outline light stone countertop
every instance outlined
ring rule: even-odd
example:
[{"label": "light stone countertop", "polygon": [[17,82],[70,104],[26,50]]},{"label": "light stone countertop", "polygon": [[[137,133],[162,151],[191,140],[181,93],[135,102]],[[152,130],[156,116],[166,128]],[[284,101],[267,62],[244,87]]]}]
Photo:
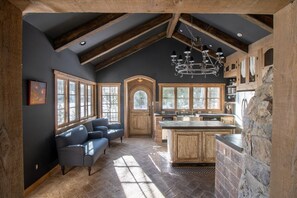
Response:
[{"label": "light stone countertop", "polygon": [[237,127],[234,125],[225,124],[219,121],[161,121],[159,122],[162,129],[234,129]]}]

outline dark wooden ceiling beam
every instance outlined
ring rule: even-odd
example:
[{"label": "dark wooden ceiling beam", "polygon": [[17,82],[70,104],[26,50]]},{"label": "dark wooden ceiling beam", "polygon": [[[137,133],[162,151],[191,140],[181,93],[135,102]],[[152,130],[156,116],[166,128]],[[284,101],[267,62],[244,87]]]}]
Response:
[{"label": "dark wooden ceiling beam", "polygon": [[160,40],[166,37],[166,32],[162,32],[149,38],[139,43],[128,49],[121,52],[110,58],[108,58],[97,64],[95,68],[96,72],[105,68],[135,53],[143,49]]},{"label": "dark wooden ceiling beam", "polygon": [[171,19],[168,24],[167,31],[167,38],[171,38],[174,31],[179,20],[180,14],[181,13],[174,13]]},{"label": "dark wooden ceiling beam", "polygon": [[163,14],[149,21],[127,31],[106,42],[86,53],[81,55],[80,57],[80,61],[82,65],[86,64],[95,59],[102,56],[102,55],[106,54],[115,49],[137,38],[154,29],[168,22],[170,19],[172,15],[170,14]]},{"label": "dark wooden ceiling beam", "polygon": [[240,51],[246,53],[248,52],[248,45],[227,34],[224,32],[200,20],[193,17],[189,14],[182,14],[179,20],[189,26],[203,33],[232,48],[238,51]]},{"label": "dark wooden ceiling beam", "polygon": [[273,15],[255,15],[249,14],[247,15],[240,15],[241,17],[250,22],[254,24],[271,33],[273,33]]},{"label": "dark wooden ceiling beam", "polygon": [[58,52],[63,50],[75,44],[77,44],[81,41],[83,41],[88,37],[113,25],[125,19],[129,16],[129,14],[125,14],[119,13],[117,14],[106,14],[98,17],[64,34],[60,36],[54,40],[54,50]]},{"label": "dark wooden ceiling beam", "polygon": [[[175,32],[174,34],[173,32],[172,38],[173,38],[182,43],[190,47],[191,47],[191,39],[190,39],[187,37],[177,32]],[[209,53],[207,54],[211,55],[209,56],[215,59],[217,58],[216,51],[215,51],[211,49],[209,49]],[[203,52],[202,51],[200,48],[193,46],[193,50],[194,49],[199,52]],[[225,62],[225,59],[221,60],[224,62]]]}]

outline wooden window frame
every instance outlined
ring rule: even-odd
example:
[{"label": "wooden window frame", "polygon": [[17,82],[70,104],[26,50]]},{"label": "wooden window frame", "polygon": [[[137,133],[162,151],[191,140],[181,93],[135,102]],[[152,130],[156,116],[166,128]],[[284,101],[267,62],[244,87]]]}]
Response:
[{"label": "wooden window frame", "polygon": [[[224,112],[225,94],[225,84],[223,83],[159,83],[159,102],[161,111],[188,111],[193,112],[195,111],[203,113],[222,113]],[[179,87],[189,87],[189,95],[190,93],[189,101],[189,105],[190,105],[189,109],[177,109],[177,88]],[[219,87],[220,89],[220,109],[208,109],[208,88],[210,87]],[[194,100],[193,93],[193,88],[195,87],[204,87],[205,89],[205,109],[194,109],[193,106],[193,98]],[[175,101],[174,100],[175,105],[175,109],[163,109],[163,97],[162,99],[163,93],[163,87],[174,87]]]},{"label": "wooden window frame", "polygon": [[173,111],[177,108],[176,103],[176,90],[175,86],[166,86],[160,87],[159,85],[159,96],[162,100],[158,100],[162,103],[160,103],[162,109],[163,106],[163,90],[162,88],[164,87],[169,88],[173,88],[174,90],[174,99],[173,97],[174,103],[174,108],[170,109],[163,109],[164,110]]},{"label": "wooden window frame", "polygon": [[[121,102],[120,98],[121,92],[120,93],[121,87],[121,83],[99,83],[97,84],[98,90],[98,107],[99,117],[103,117],[102,104],[102,87],[117,87],[118,89],[118,122],[111,122],[113,123],[121,123]],[[108,121],[110,122],[112,121]]]},{"label": "wooden window frame", "polygon": [[[191,103],[190,105],[191,97],[191,87],[187,86],[176,86],[175,89],[175,106],[176,110],[190,110],[191,108]],[[182,99],[177,97],[179,96],[178,95],[177,92],[178,88],[188,88],[189,90],[189,95],[188,102],[189,108],[187,109],[179,109],[178,106],[178,99]]]},{"label": "wooden window frame", "polygon": [[[97,90],[95,89],[96,83],[85,79],[81,78],[55,70],[54,69],[55,83],[55,130],[57,134],[61,131],[65,130],[70,127],[72,127],[76,125],[81,124],[85,122],[89,119],[93,119],[97,117],[96,114],[96,103],[94,102],[92,104],[92,115],[84,117],[85,118],[80,118],[80,84],[82,83],[86,85],[90,85],[93,86],[93,91]],[[57,112],[58,114],[57,107],[57,80],[59,79],[64,80],[66,85],[64,89],[65,89],[65,123],[58,125],[57,119],[58,117]],[[76,84],[76,119],[72,121],[68,121],[70,120],[69,107],[69,82],[75,82]],[[96,94],[94,91],[92,98],[93,99],[91,100],[96,101]]]}]

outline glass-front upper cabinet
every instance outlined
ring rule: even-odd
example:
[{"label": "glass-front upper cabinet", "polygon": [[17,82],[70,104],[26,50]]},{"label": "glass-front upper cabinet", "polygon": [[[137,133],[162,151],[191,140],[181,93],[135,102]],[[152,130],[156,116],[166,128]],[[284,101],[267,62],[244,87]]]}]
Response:
[{"label": "glass-front upper cabinet", "polygon": [[250,56],[249,59],[249,82],[255,82],[256,80],[256,57],[254,56]]},{"label": "glass-front upper cabinet", "polygon": [[246,77],[247,77],[246,75],[247,71],[246,64],[246,60],[245,58],[241,60],[240,63],[240,84],[243,84],[247,82],[246,79],[247,81]]}]

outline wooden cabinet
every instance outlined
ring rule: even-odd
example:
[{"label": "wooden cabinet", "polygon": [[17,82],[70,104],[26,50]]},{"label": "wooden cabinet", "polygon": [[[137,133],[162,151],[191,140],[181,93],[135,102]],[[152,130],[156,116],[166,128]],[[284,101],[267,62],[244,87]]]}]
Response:
[{"label": "wooden cabinet", "polygon": [[159,123],[159,121],[162,121],[162,116],[154,116],[153,132],[153,137],[155,142],[160,143],[162,143],[162,129]]},{"label": "wooden cabinet", "polygon": [[177,132],[175,135],[175,140],[174,138],[175,144],[175,158],[176,160],[186,162],[186,161],[193,162],[198,162],[202,161],[201,148],[201,139],[202,133],[189,133]]},{"label": "wooden cabinet", "polygon": [[215,163],[216,156],[216,152],[215,135],[218,134],[229,134],[233,133],[233,129],[222,129],[212,130],[206,129],[202,130],[194,129],[169,129],[165,131],[169,132],[168,133],[168,150],[171,162],[174,163]]},{"label": "wooden cabinet", "polygon": [[230,132],[207,132],[203,133],[203,139],[202,137],[203,143],[203,161],[209,163],[215,163],[216,159],[216,140],[215,135],[218,134],[230,134]]},{"label": "wooden cabinet", "polygon": [[239,61],[239,66],[237,78],[238,78],[237,85],[237,90],[250,90],[255,89],[258,87],[258,83],[261,79],[259,74],[260,70],[259,66],[260,64],[260,60],[259,55],[261,50],[256,50],[256,51],[240,58]]},{"label": "wooden cabinet", "polygon": [[273,65],[273,35],[271,34],[261,39],[254,43],[249,45],[249,53],[245,54],[240,52],[236,52],[226,57],[226,62],[224,68],[224,78],[232,78],[237,77],[237,90],[241,91],[246,90],[250,90],[255,89],[262,84],[262,79],[266,72],[268,68]]}]

